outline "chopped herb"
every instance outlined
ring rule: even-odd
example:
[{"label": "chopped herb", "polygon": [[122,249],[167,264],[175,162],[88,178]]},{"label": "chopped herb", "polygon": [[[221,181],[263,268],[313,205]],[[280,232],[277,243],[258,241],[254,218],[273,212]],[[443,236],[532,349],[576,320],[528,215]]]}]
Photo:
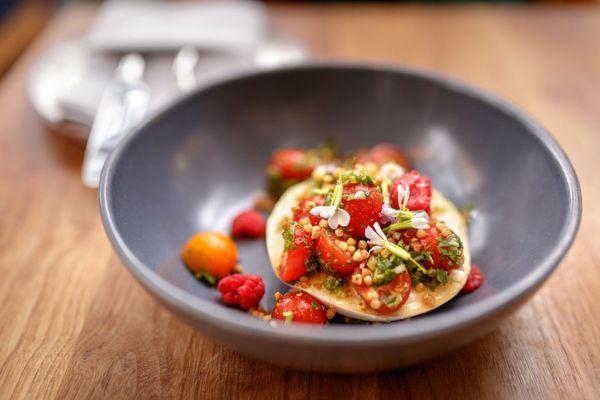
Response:
[{"label": "chopped herb", "polygon": [[448,272],[441,269],[437,269],[437,276],[436,276],[439,283],[443,285],[446,285],[448,281]]},{"label": "chopped herb", "polygon": [[293,231],[294,229],[294,225],[293,223],[283,230],[282,234],[284,241],[284,249],[285,251],[290,250],[295,248]]},{"label": "chopped herb", "polygon": [[320,304],[318,302],[314,301],[312,301],[311,306],[313,310],[319,310],[320,308]]},{"label": "chopped herb", "polygon": [[289,325],[292,323],[293,317],[293,312],[291,311],[285,311],[284,310],[283,315],[285,318],[284,323],[285,325]]},{"label": "chopped herb", "polygon": [[463,251],[462,248],[462,243],[460,239],[457,235],[453,234],[446,238],[442,238],[438,237],[438,249],[440,253],[449,257],[453,262],[457,263],[461,260]]},{"label": "chopped herb", "polygon": [[420,262],[425,261],[427,261],[432,264],[434,263],[433,257],[429,251],[423,251],[419,252],[413,252],[411,253],[411,257],[416,261]]},{"label": "chopped herb", "polygon": [[331,276],[328,276],[324,284],[324,285],[329,291],[334,292],[339,292],[344,282],[342,278],[338,278],[334,276],[330,275]]},{"label": "chopped herb", "polygon": [[343,184],[348,182],[353,183],[357,183],[365,185],[375,186],[375,182],[369,175],[358,173],[354,171],[346,172],[341,174],[341,180]]},{"label": "chopped herb", "polygon": [[377,263],[376,268],[373,275],[373,282],[374,286],[381,286],[390,283],[394,279],[397,274],[395,271],[395,268],[400,265],[404,265],[402,259],[394,255],[388,258],[378,255],[376,259]]},{"label": "chopped herb", "polygon": [[305,263],[307,270],[306,274],[309,275],[315,274],[319,270],[320,266],[315,255],[311,254],[309,258]]}]

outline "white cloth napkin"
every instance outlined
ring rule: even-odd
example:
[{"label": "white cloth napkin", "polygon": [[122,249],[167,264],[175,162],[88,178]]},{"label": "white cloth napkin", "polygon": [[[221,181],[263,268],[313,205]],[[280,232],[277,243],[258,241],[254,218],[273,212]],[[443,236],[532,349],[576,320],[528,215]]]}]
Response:
[{"label": "white cloth napkin", "polygon": [[[147,68],[144,77],[151,89],[150,112],[179,94],[171,68],[176,52],[185,45],[193,45],[200,53],[200,60],[195,72],[199,84],[205,84],[244,68],[248,69],[258,64],[267,64],[271,53],[265,43],[267,27],[267,12],[261,4],[248,1],[219,1],[196,3],[169,3],[138,1],[110,1],[104,5],[86,37],[73,47],[81,53],[78,57],[80,65],[78,73],[70,79],[58,99],[64,119],[91,125],[103,91],[122,55],[134,51],[143,53]],[[303,52],[284,56],[297,59],[303,57]]]},{"label": "white cloth napkin", "polygon": [[105,51],[145,51],[174,50],[189,44],[202,49],[213,49],[229,52],[246,52],[257,46],[264,38],[267,27],[267,12],[261,4],[253,1],[238,1],[231,0],[194,3],[168,3],[153,1],[108,1],[101,9],[98,16],[87,35],[87,40],[94,49]]}]

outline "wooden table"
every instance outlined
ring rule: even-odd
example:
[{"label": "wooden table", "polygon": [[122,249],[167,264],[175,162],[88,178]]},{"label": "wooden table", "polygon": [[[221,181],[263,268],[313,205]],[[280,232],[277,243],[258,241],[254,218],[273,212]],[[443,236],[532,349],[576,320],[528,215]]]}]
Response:
[{"label": "wooden table", "polygon": [[110,246],[100,222],[95,191],[83,188],[79,178],[83,146],[46,130],[28,106],[25,95],[25,80],[29,66],[44,48],[64,38],[80,35],[94,17],[94,8],[70,7],[59,12],[42,36],[0,84],[0,398],[176,397],[265,398],[396,398],[400,397],[521,398],[525,397],[578,398],[600,398],[600,308],[596,302],[600,295],[600,234],[600,8],[549,8],[473,6],[439,7],[414,6],[300,5],[273,7],[275,26],[303,40],[316,55],[401,63],[446,73],[499,93],[539,119],[552,131],[573,161],[584,191],[584,215],[577,241],[561,266],[532,300],[491,335],[455,353],[420,366],[373,375],[347,376],[289,371],[251,360],[209,341],[165,311],[129,276]]}]

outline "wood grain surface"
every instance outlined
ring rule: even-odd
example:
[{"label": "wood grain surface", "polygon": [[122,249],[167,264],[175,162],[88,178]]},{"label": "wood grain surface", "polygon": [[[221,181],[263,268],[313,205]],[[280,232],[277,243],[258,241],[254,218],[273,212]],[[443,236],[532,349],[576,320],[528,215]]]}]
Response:
[{"label": "wood grain surface", "polygon": [[378,374],[350,376],[289,371],[248,359],[203,338],[152,300],[125,270],[110,246],[99,220],[96,192],[81,186],[79,178],[83,146],[47,130],[33,113],[24,95],[28,68],[46,47],[60,40],[80,36],[94,16],[95,9],[74,5],[59,12],[42,35],[0,83],[0,398],[242,398],[296,399],[307,398],[600,398],[600,275],[600,8],[544,8],[505,6],[386,6],[334,5],[329,6],[287,5],[272,8],[276,27],[303,40],[315,55],[406,64],[438,71],[487,88],[514,102],[547,126],[569,155],[582,182],[584,205],[582,225],[573,247],[561,265],[534,298],[491,335],[455,353],[420,366]]}]

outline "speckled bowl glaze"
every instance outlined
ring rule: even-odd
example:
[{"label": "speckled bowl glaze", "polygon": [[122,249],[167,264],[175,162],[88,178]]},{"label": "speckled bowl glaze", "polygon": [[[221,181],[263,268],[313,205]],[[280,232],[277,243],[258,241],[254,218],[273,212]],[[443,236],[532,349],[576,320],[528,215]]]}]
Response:
[{"label": "speckled bowl glaze", "polygon": [[[305,369],[344,372],[372,371],[408,365],[453,350],[484,335],[520,306],[538,289],[564,256],[574,238],[581,215],[580,190],[575,173],[564,153],[543,127],[508,103],[480,90],[430,73],[400,68],[339,64],[320,64],[245,74],[201,89],[160,112],[126,140],[113,153],[104,169],[99,192],[102,217],[110,240],[132,274],[164,306],[209,337],[244,354],[279,365]],[[275,328],[240,311],[221,304],[217,291],[195,281],[178,256],[183,242],[193,233],[203,230],[227,230],[233,214],[251,204],[254,194],[265,186],[265,165],[272,150],[282,146],[313,146],[330,137],[348,151],[385,141],[396,143],[407,150],[419,170],[431,176],[434,185],[459,206],[473,202],[475,210],[470,232],[474,261],[481,266],[488,281],[478,292],[457,297],[435,312],[401,322],[370,326],[338,324],[320,328],[297,326]],[[240,256],[246,272],[263,275],[267,290],[262,304],[271,307],[275,290],[285,290],[270,268],[263,240],[239,242]]]}]

